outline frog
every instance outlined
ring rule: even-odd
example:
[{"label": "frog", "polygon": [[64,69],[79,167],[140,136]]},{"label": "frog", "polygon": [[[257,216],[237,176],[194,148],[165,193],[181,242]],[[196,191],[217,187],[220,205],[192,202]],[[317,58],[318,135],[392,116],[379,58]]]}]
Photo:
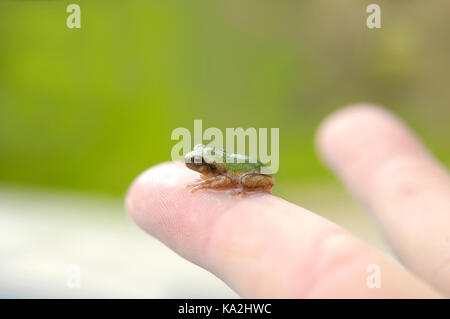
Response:
[{"label": "frog", "polygon": [[273,175],[267,167],[259,161],[255,160],[248,156],[239,154],[228,153],[219,148],[197,144],[193,150],[185,155],[185,163],[188,168],[199,173],[201,180],[188,185],[187,188],[191,188],[192,193],[202,189],[236,189],[235,194],[244,194],[256,192],[264,192],[271,193],[272,187],[276,184]]}]

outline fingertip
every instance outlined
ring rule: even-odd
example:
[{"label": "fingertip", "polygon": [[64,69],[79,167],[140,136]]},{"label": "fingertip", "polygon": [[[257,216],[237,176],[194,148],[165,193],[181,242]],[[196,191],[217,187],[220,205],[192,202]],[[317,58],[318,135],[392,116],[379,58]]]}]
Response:
[{"label": "fingertip", "polygon": [[316,147],[320,156],[325,163],[332,166],[336,160],[339,160],[341,155],[349,148],[351,141],[372,136],[396,120],[392,113],[375,104],[362,103],[350,105],[338,110],[326,117],[319,126],[316,136]]},{"label": "fingertip", "polygon": [[240,203],[250,203],[257,197],[247,198],[237,198],[225,190],[203,190],[192,193],[186,186],[199,179],[199,174],[186,168],[182,162],[169,162],[157,165],[140,174],[131,185],[125,201],[126,210],[134,222],[145,231],[157,238],[182,255],[192,260],[199,261],[198,254],[206,244],[213,225],[229,208]]},{"label": "fingertip", "polygon": [[[150,168],[138,175],[132,183],[127,193],[126,200],[126,209],[132,218],[133,217],[139,214],[142,210],[142,206],[143,202],[153,198],[152,193],[153,195],[154,188],[161,187],[165,184],[170,184],[174,177],[178,176],[175,174],[170,174],[163,177],[164,173],[168,170],[165,168],[172,165],[168,163],[163,163]],[[167,178],[160,178],[165,177]]]},{"label": "fingertip", "polygon": [[165,232],[172,232],[171,227],[174,216],[175,207],[185,202],[186,191],[184,186],[192,180],[196,178],[196,174],[186,169],[182,163],[174,162],[166,162],[150,168],[139,175],[133,182],[128,191],[125,201],[126,210],[135,223],[146,231],[158,237]]}]

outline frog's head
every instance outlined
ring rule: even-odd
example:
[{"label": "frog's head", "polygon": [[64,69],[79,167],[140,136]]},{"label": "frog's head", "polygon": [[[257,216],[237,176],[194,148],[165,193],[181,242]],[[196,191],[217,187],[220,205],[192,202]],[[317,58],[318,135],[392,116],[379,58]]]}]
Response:
[{"label": "frog's head", "polygon": [[195,146],[193,150],[185,155],[185,162],[186,166],[190,169],[206,175],[209,173],[211,169],[207,163],[207,149],[203,144],[199,144]]},{"label": "frog's head", "polygon": [[218,166],[217,167],[218,160],[215,148],[207,147],[201,144],[197,144],[193,150],[185,155],[185,162],[186,166],[190,169],[198,172],[204,175],[209,175],[213,173],[217,170]]}]

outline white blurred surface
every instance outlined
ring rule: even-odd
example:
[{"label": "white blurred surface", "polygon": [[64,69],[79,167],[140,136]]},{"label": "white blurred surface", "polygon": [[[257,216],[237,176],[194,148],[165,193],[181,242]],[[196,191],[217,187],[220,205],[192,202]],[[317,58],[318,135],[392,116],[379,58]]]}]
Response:
[{"label": "white blurred surface", "polygon": [[[238,298],[237,294],[216,277],[179,256],[137,227],[125,213],[122,200],[67,193],[53,190],[45,192],[0,185],[0,298],[22,297],[59,298]],[[289,197],[297,199],[296,203],[322,215],[345,228],[371,245],[383,251],[389,252],[370,217],[365,213],[339,188],[319,186],[301,190],[288,189],[293,190]],[[68,288],[69,267],[72,263],[80,267],[81,288]]]},{"label": "white blurred surface", "polygon": [[[0,187],[0,298],[54,298],[225,298],[234,298],[239,297],[220,280],[206,271],[182,258],[135,226],[124,211],[121,201],[55,192],[43,193],[4,187]],[[67,271],[72,263],[80,267],[80,288],[68,288],[67,282],[72,273]]]}]

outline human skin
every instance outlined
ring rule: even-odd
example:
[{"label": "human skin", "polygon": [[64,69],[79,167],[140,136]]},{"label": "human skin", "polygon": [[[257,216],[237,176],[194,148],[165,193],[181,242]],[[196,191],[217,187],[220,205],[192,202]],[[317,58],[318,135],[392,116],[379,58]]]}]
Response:
[{"label": "human skin", "polygon": [[[189,170],[181,163],[163,163],[144,172],[133,182],[126,199],[126,206],[130,215],[139,226],[185,258],[212,272],[245,298],[437,298],[450,296],[450,179],[447,172],[398,118],[382,108],[368,105],[353,105],[330,115],[319,127],[316,140],[318,151],[325,164],[331,168],[358,200],[362,202],[373,215],[401,263],[369,246],[337,225],[310,211],[268,193],[260,193],[242,197],[232,196],[226,191],[202,190],[192,194],[185,186],[198,179],[198,173]],[[381,272],[381,288],[369,288],[366,282],[369,275],[367,266],[377,264]]]}]

